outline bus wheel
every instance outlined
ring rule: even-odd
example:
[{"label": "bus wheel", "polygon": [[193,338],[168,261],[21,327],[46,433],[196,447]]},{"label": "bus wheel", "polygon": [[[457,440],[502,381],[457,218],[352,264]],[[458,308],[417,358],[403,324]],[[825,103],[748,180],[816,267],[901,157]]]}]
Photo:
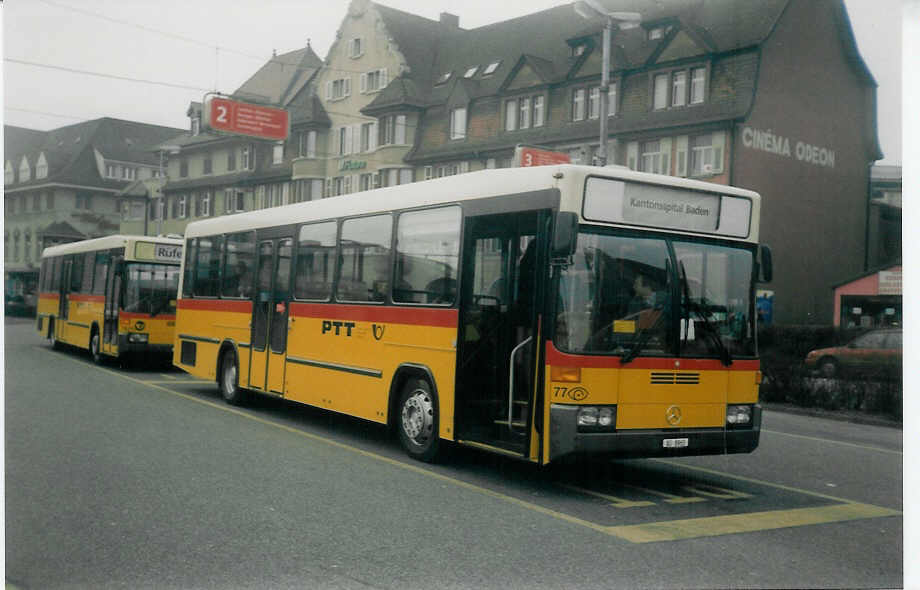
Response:
[{"label": "bus wheel", "polygon": [[239,387],[239,376],[238,365],[236,355],[233,350],[229,349],[222,353],[219,366],[220,376],[218,382],[219,388],[222,396],[226,402],[232,405],[242,405],[246,399],[246,392]]},{"label": "bus wheel", "polygon": [[101,353],[99,331],[95,327],[92,331],[90,341],[90,351],[92,359],[95,364],[101,364],[103,359]]},{"label": "bus wheel", "polygon": [[436,399],[432,392],[432,386],[424,379],[412,378],[405,385],[400,397],[397,416],[400,442],[410,456],[418,460],[428,462],[433,461],[438,453],[440,445],[438,430],[438,412]]}]

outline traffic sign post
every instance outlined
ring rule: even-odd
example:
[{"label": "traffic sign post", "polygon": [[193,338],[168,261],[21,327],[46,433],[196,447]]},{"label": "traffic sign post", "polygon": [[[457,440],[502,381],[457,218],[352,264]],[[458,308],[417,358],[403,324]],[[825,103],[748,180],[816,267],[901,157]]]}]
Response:
[{"label": "traffic sign post", "polygon": [[287,110],[279,108],[243,102],[223,97],[214,96],[205,99],[205,114],[203,118],[205,126],[214,131],[247,136],[270,140],[286,140],[289,134],[290,118]]}]

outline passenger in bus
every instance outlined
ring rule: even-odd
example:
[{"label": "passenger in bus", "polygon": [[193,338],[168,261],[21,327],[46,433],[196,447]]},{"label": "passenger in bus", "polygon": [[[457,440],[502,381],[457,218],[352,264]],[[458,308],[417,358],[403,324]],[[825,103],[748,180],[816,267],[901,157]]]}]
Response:
[{"label": "passenger in bus", "polygon": [[238,293],[240,297],[246,298],[250,297],[251,293],[253,278],[251,271],[245,261],[239,260],[236,269],[238,284]]}]

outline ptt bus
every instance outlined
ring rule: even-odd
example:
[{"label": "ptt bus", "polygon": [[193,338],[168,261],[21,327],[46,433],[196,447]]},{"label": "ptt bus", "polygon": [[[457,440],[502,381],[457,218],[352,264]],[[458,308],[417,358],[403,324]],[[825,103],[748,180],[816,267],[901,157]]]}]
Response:
[{"label": "ptt bus", "polygon": [[226,401],[238,405],[253,391],[393,426],[410,457],[428,461],[449,441],[544,464],[571,456],[643,457],[752,452],[758,445],[761,419],[754,297],[756,282],[771,275],[769,248],[758,244],[760,196],[751,191],[685,179],[634,172],[624,168],[562,165],[484,171],[195,222],[187,226],[173,363],[193,375],[214,380]]},{"label": "ptt bus", "polygon": [[113,235],[45,248],[42,255],[39,284],[40,291],[36,323],[38,333],[50,340],[55,349],[62,343],[89,350],[96,363],[107,357],[116,358],[130,352],[137,355],[161,354],[169,357],[172,349],[176,298],[179,282],[183,240],[174,238]]}]

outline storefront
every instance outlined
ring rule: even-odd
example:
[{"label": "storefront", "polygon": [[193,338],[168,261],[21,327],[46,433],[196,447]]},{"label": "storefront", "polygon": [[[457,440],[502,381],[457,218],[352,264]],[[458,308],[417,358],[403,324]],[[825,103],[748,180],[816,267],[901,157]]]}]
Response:
[{"label": "storefront", "polygon": [[834,323],[835,327],[851,328],[855,327],[868,328],[902,326],[902,266],[897,265],[866,274],[834,287],[834,298],[835,306]]}]

